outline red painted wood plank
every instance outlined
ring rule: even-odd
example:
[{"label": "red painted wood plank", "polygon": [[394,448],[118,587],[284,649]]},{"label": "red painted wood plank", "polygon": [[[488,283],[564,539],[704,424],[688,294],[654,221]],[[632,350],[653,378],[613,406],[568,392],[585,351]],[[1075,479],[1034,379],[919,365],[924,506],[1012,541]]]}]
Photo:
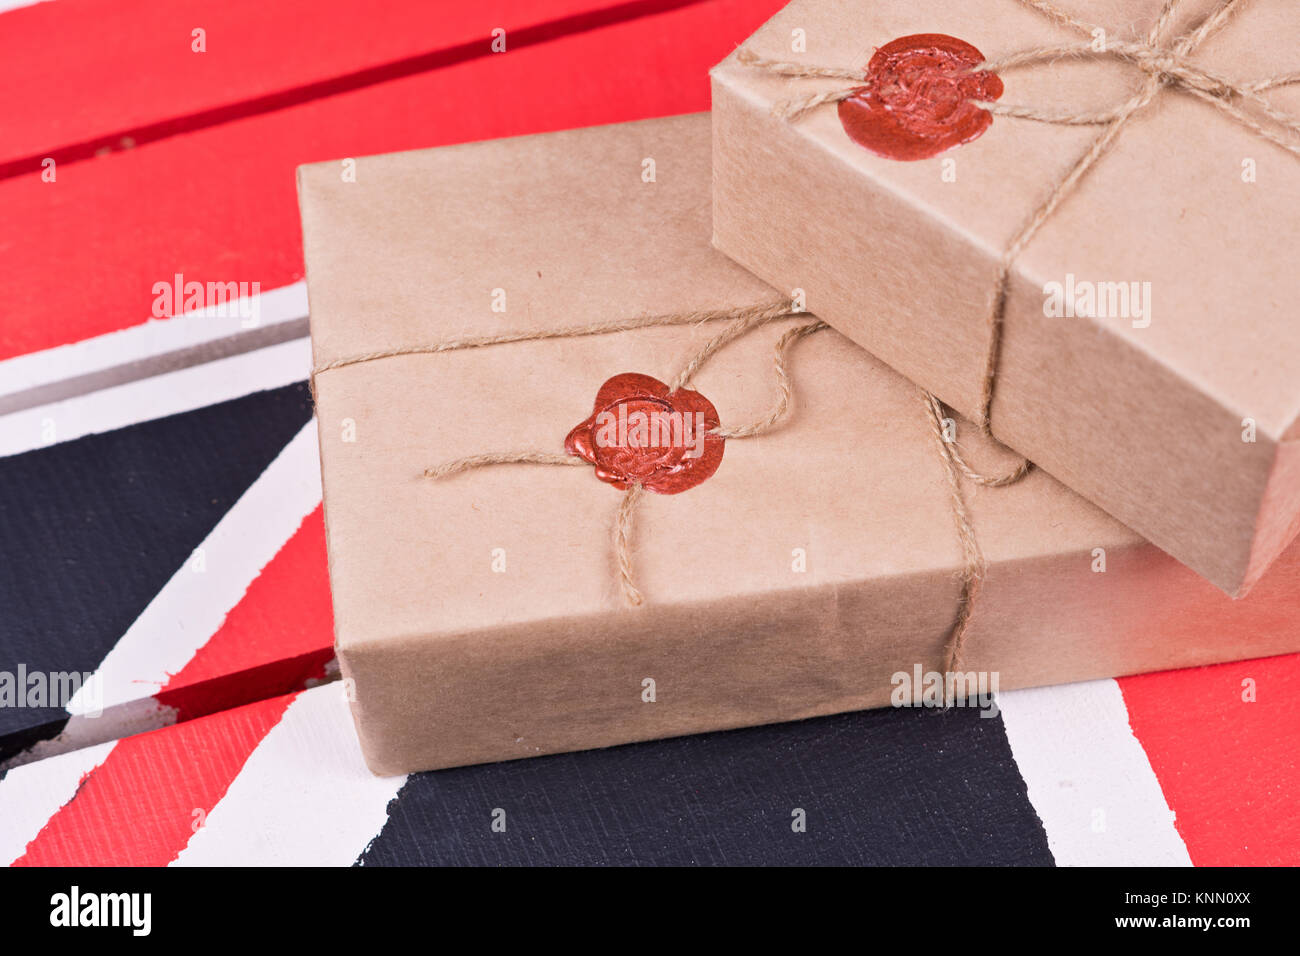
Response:
[{"label": "red painted wood plank", "polygon": [[300,688],[325,677],[325,665],[333,659],[333,621],[326,560],[323,515],[319,505],[259,575],[219,629],[183,668],[155,696],[159,703],[176,709],[176,721],[181,722]]},{"label": "red painted wood plank", "polygon": [[345,0],[285,0],[271,5],[257,0],[142,0],[126,5],[113,0],[64,0],[13,11],[0,31],[0,93],[6,105],[5,135],[0,140],[0,177],[37,169],[45,156],[68,161],[261,112],[456,62],[492,55],[492,30],[505,29],[506,50],[691,0],[488,0],[471,4],[440,0],[395,0],[380,4],[358,4]]},{"label": "red painted wood plank", "polygon": [[1119,680],[1134,732],[1145,749],[1194,864],[1199,866],[1300,865],[1300,815],[1297,810],[1300,787],[1300,654],[1124,678]]},{"label": "red painted wood plank", "polygon": [[293,169],[305,162],[708,109],[707,70],[780,6],[780,0],[718,0],[636,20],[186,134],[68,167],[50,184],[35,173],[0,182],[0,207],[6,210],[0,245],[7,267],[0,276],[0,360],[142,323],[150,317],[153,284],[179,273],[199,281],[258,281],[264,290],[293,282],[302,275]]}]

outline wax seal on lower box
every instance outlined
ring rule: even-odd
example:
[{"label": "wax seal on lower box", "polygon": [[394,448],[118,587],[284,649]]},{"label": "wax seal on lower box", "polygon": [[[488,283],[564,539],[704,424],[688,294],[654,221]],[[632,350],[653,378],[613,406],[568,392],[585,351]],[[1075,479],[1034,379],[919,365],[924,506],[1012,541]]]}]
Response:
[{"label": "wax seal on lower box", "polygon": [[713,404],[699,392],[685,387],[674,390],[654,377],[637,373],[622,373],[607,380],[598,391],[592,415],[573,429],[565,439],[565,450],[593,464],[598,478],[624,490],[635,483],[660,494],[675,494],[696,486],[715,473],[723,457],[725,439],[713,431],[719,427],[719,416]]},{"label": "wax seal on lower box", "polygon": [[879,48],[870,60],[865,74],[866,84],[838,104],[839,118],[851,139],[880,156],[901,160],[922,160],[979,137],[992,123],[992,114],[971,100],[994,101],[1002,95],[1003,83],[995,73],[974,70],[986,57],[970,43],[944,34],[917,34],[898,38]]}]

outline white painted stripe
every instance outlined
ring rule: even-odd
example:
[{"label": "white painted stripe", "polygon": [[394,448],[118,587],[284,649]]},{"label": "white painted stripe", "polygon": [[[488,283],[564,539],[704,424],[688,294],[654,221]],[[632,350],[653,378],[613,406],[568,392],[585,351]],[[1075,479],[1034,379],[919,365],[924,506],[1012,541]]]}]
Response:
[{"label": "white painted stripe", "polygon": [[26,848],[58,810],[74,797],[85,775],[103,763],[116,743],[109,742],[10,770],[0,781],[0,866],[9,866],[25,852]]},{"label": "white painted stripe", "polygon": [[310,339],[301,338],[197,365],[0,416],[0,456],[13,455],[58,443],[212,405],[258,391],[276,388],[309,378],[311,363]]},{"label": "white painted stripe", "polygon": [[141,324],[74,343],[0,361],[0,409],[8,411],[54,401],[166,371],[306,335],[307,300],[305,282],[300,282],[234,301],[223,308],[211,307],[163,319],[151,319]]},{"label": "white painted stripe", "polygon": [[104,659],[94,676],[66,707],[73,714],[93,713],[98,705],[107,714],[109,709],[154,693],[179,671],[213,635],[256,578],[321,501],[317,432],[314,420],[307,423],[216,525],[188,562],[174,574]]},{"label": "white painted stripe", "polygon": [[176,723],[177,708],[163,705],[151,697],[142,697],[105,710],[97,717],[79,715],[69,717],[60,733],[52,738],[39,741],[0,764],[0,772],[67,753],[140,733],[159,729]]},{"label": "white painted stripe", "polygon": [[1110,679],[1065,685],[1012,691],[997,696],[1011,749],[1028,788],[1028,796],[1044,826],[1052,854],[1059,866],[1191,866],[1191,860],[1146,754],[1130,728],[1127,710],[1118,683]]},{"label": "white painted stripe", "polygon": [[33,6],[42,2],[52,2],[52,0],[0,0],[0,14],[15,9],[28,6]]},{"label": "white painted stripe", "polygon": [[173,864],[191,866],[348,866],[354,862],[384,826],[388,805],[406,781],[405,777],[375,777],[364,764],[341,682],[302,692],[256,748],[228,790]]}]

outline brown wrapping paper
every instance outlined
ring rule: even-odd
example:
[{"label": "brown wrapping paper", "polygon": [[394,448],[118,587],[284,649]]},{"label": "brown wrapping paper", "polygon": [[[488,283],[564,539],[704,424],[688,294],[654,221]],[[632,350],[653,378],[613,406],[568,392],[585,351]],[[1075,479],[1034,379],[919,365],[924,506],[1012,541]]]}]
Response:
[{"label": "brown wrapping paper", "polygon": [[[1134,119],[1013,263],[991,422],[996,436],[1232,595],[1244,594],[1295,535],[1300,509],[1300,329],[1293,312],[1300,293],[1300,160],[1187,94],[1165,90]],[[773,116],[772,107],[804,93],[854,86],[850,81],[783,78],[737,62],[734,54],[713,70],[715,245],[780,290],[805,289],[810,310],[969,417],[978,416],[999,258],[1019,229],[1101,131],[1098,126],[1064,127],[999,115],[980,138],[923,161],[885,160],[850,141],[833,106],[821,106],[795,122]],[[758,56],[822,66],[863,67],[877,45],[915,33],[946,33],[973,44],[989,58],[1082,39],[1017,0],[885,0],[844,3],[804,0],[787,6],[744,44]],[[1252,0],[1189,59],[1240,82],[1299,70],[1300,6],[1285,0]],[[1002,103],[1064,114],[1112,108],[1139,90],[1143,74],[1131,63],[1081,58],[1004,71]],[[1044,314],[1045,286],[1070,276],[1090,282],[1150,282],[1150,309],[1147,317],[1049,318]],[[1060,1],[1059,6],[1122,37],[1145,36],[1161,0]],[[1185,0],[1172,35],[1196,23],[1218,0]],[[1300,117],[1300,84],[1269,91],[1273,106]],[[807,52],[791,51],[795,31],[802,31]],[[1245,418],[1254,421],[1255,441],[1244,442]]]},{"label": "brown wrapping paper", "polygon": [[[423,469],[466,455],[531,448],[559,452],[568,430],[589,415],[597,387],[613,374],[637,370],[667,380],[718,326],[655,329],[391,358],[324,372],[316,380],[330,570],[339,653],[366,759],[378,774],[529,756],[885,705],[894,672],[937,668],[956,611],[961,560],[943,469],[918,388],[832,330],[808,337],[791,352],[795,410],[787,426],[761,438],[729,441],[718,473],[681,495],[644,494],[633,527],[633,560],[645,605],[625,608],[615,582],[611,528],[621,494],[586,468],[503,464],[431,483]],[[709,244],[709,118],[699,115],[357,160],[356,182],[343,182],[337,162],[303,167],[299,180],[316,365],[359,353],[511,331],[572,326],[624,317],[749,304],[773,293]],[[1275,653],[1299,647],[1297,559],[1275,572],[1250,601],[1234,603],[1040,471],[1012,488],[965,490],[990,567],[964,656],[968,670],[998,672],[1004,689]],[[792,318],[740,338],[703,367],[694,385],[716,405],[724,425],[757,419],[775,399],[771,348]],[[959,422],[963,445],[978,464],[992,466],[1007,456]],[[507,312],[492,312],[493,290],[505,290]],[[1106,571],[1094,572],[1096,548],[1105,549]]]}]

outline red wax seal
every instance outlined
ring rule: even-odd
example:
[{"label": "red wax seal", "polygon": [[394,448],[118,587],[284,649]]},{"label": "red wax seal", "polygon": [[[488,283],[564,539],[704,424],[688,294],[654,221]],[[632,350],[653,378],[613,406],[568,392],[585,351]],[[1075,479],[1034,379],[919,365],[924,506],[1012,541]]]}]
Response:
[{"label": "red wax seal", "polygon": [[1003,93],[1003,83],[995,73],[970,70],[986,59],[975,46],[945,34],[919,34],[901,37],[879,48],[870,60],[865,73],[866,83],[838,105],[839,117],[850,139],[879,155],[896,160],[921,160],[979,137],[992,123],[992,114],[968,101],[998,99]]},{"label": "red wax seal", "polygon": [[623,490],[635,483],[660,494],[675,494],[700,484],[715,472],[722,461],[725,439],[711,431],[719,426],[719,417],[712,403],[697,391],[683,388],[671,393],[667,385],[650,376],[636,373],[622,373],[607,380],[598,391],[592,415],[573,429],[565,439],[566,451],[594,464],[597,477]]}]

